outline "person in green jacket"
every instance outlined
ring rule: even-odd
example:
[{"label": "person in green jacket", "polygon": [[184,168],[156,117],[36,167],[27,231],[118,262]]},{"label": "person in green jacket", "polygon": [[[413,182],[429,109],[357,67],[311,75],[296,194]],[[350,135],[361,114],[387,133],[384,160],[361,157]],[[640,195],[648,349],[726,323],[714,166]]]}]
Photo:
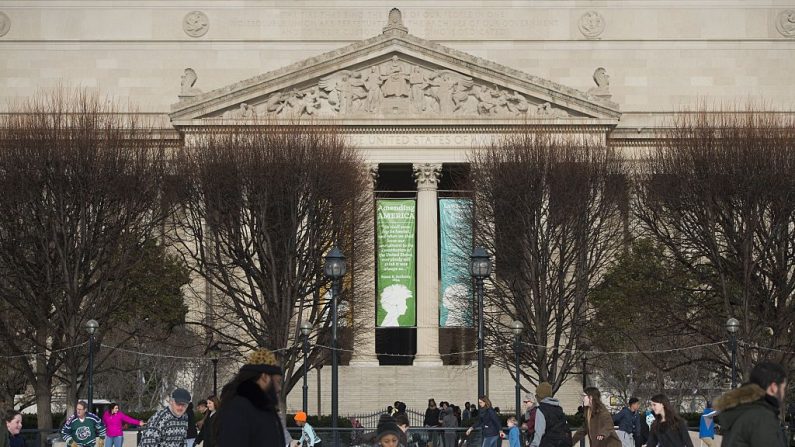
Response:
[{"label": "person in green jacket", "polygon": [[751,372],[749,382],[738,388],[725,393],[714,402],[714,408],[719,411],[718,420],[724,436],[721,446],[726,447],[784,447],[788,444],[779,418],[780,408],[786,394],[787,374],[781,365],[766,362],[756,365]]}]

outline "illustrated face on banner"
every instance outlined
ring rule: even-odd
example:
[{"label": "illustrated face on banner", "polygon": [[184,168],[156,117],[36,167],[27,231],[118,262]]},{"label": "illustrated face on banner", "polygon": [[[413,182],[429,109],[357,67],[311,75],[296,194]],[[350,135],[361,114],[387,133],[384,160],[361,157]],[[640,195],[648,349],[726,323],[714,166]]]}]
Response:
[{"label": "illustrated face on banner", "polygon": [[385,327],[396,327],[400,326],[398,321],[401,316],[405,315],[408,308],[408,301],[412,296],[412,292],[405,286],[401,284],[396,284],[387,287],[382,291],[380,303],[386,314],[380,326]]},{"label": "illustrated face on banner", "polygon": [[378,327],[411,327],[416,325],[416,268],[416,202],[412,199],[379,199],[376,203],[377,251],[377,309],[376,322]]},{"label": "illustrated face on banner", "polygon": [[439,327],[471,327],[473,323],[473,296],[469,271],[470,255],[472,248],[472,233],[469,221],[469,210],[471,206],[471,200],[464,198],[444,198],[439,200],[440,250],[440,263],[441,281],[439,311]]},{"label": "illustrated face on banner", "polygon": [[445,288],[443,292],[442,305],[446,310],[446,317],[440,324],[447,327],[458,327],[467,326],[471,323],[471,319],[467,318],[469,314],[471,291],[467,284],[455,283]]}]

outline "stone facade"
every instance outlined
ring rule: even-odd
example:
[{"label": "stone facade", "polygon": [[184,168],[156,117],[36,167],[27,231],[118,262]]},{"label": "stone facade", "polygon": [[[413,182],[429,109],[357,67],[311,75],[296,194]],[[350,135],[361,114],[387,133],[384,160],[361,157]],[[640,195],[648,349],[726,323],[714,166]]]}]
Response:
[{"label": "stone facade", "polygon": [[[188,4],[180,1],[52,0],[9,0],[0,4],[0,107],[61,84],[94,87],[160,122],[165,136],[176,142],[209,126],[299,118],[341,123],[351,142],[359,147],[369,164],[411,163],[417,178],[418,224],[418,326],[418,354],[414,367],[376,366],[374,343],[363,343],[350,365],[341,368],[341,414],[377,409],[399,399],[421,411],[429,396],[458,403],[475,400],[476,378],[474,366],[440,366],[438,331],[426,329],[438,319],[438,270],[436,228],[437,168],[443,163],[465,163],[470,150],[486,144],[519,123],[601,139],[624,148],[627,155],[645,149],[656,128],[665,124],[674,112],[710,105],[742,106],[749,101],[770,110],[791,113],[795,102],[795,10],[784,0],[749,2],[736,0],[540,1],[402,1],[397,4],[382,0],[229,2],[210,0]],[[506,371],[491,367],[488,390],[495,404],[509,409],[513,403],[513,383]],[[579,384],[570,383],[559,393],[568,412],[576,410]],[[321,370],[321,411],[329,412],[329,367]],[[310,413],[318,410],[315,372],[310,381]],[[301,389],[297,386],[289,397],[289,411],[299,408]]]}]

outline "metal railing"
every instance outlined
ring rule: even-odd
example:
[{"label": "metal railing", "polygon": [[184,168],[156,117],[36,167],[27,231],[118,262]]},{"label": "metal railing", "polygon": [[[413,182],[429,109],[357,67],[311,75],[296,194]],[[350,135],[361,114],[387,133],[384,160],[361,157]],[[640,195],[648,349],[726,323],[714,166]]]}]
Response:
[{"label": "metal railing", "polygon": [[[383,414],[385,414],[385,410],[382,410],[371,413],[348,415],[345,417],[352,422],[357,421],[360,425],[366,429],[376,429],[378,421]],[[409,425],[412,427],[422,427],[424,423],[424,414],[413,410],[405,410],[409,420]]]},{"label": "metal railing", "polygon": [[[466,440],[467,446],[480,447],[482,440],[480,430],[473,430],[470,435],[466,436],[467,427],[451,428],[411,427],[407,433],[408,447],[458,447],[461,440]],[[338,428],[340,443],[337,447],[373,447],[375,439],[375,430],[364,428]],[[330,447],[333,443],[333,429],[324,427],[313,427],[315,432],[321,440],[323,447]],[[297,440],[301,437],[301,429],[293,427],[288,429],[292,439]]]}]

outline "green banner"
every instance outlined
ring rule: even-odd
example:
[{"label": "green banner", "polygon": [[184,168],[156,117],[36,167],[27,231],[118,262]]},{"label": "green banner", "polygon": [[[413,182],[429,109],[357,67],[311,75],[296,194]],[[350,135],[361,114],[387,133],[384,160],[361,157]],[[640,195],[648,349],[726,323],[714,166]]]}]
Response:
[{"label": "green banner", "polygon": [[439,327],[471,327],[473,323],[473,294],[469,272],[470,256],[472,248],[472,233],[468,218],[469,210],[471,203],[469,199],[439,199],[440,253],[441,287],[440,292],[439,315]]},{"label": "green banner", "polygon": [[416,219],[416,204],[414,199],[378,199],[376,204],[377,260],[377,309],[376,322],[378,327],[411,327],[416,325],[416,241],[415,237]]}]

